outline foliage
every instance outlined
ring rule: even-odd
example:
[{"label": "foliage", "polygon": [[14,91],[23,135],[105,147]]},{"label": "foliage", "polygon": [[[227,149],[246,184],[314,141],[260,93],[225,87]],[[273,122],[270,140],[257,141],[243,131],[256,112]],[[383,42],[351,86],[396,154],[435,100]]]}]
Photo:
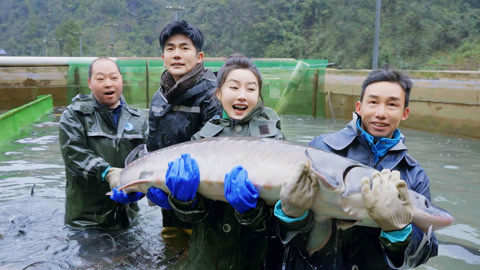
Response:
[{"label": "foliage", "polygon": [[[73,32],[82,33],[83,56],[120,56],[157,57],[161,56],[158,43],[158,35],[164,25],[173,19],[175,14],[200,28],[207,38],[203,50],[208,57],[224,57],[234,53],[241,53],[255,58],[271,57],[306,59],[311,58],[326,59],[337,67],[348,68],[371,68],[373,45],[376,0],[225,0],[209,1],[187,0],[182,1],[150,0],[68,0],[3,0],[0,12],[0,46],[10,54],[25,55],[76,56],[80,54],[79,35]],[[437,69],[442,68],[477,69],[480,58],[480,5],[478,0],[390,0],[382,1],[379,52],[379,66],[389,66],[402,69]],[[179,10],[166,9],[166,6],[185,7]],[[114,52],[109,47],[112,37],[113,30]],[[104,25],[110,23],[118,26]]]},{"label": "foliage", "polygon": [[55,37],[58,37],[58,41],[62,43],[63,46],[61,46],[59,51],[62,55],[66,53],[69,56],[73,56],[75,52],[79,51],[80,45],[79,41],[80,39],[76,37],[82,35],[80,26],[77,25],[74,20],[68,19],[60,24],[60,25],[56,27],[55,32]]}]

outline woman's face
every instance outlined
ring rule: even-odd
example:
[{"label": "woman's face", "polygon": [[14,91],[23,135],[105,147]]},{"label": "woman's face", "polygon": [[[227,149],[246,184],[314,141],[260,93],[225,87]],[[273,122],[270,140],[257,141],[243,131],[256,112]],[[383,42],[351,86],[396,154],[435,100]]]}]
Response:
[{"label": "woman's face", "polygon": [[217,93],[217,97],[221,102],[224,109],[230,118],[239,120],[244,118],[248,113],[254,109],[258,102],[260,93],[259,84],[257,78],[253,72],[247,69],[236,69],[229,72],[225,81],[221,88]]}]

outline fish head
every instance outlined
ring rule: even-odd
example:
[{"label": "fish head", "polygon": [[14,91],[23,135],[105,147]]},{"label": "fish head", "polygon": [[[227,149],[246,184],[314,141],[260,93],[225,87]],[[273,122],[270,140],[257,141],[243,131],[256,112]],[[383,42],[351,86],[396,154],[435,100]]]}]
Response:
[{"label": "fish head", "polygon": [[453,224],[454,219],[452,215],[447,211],[442,208],[435,205],[423,195],[409,189],[410,199],[414,207],[414,214],[413,223],[425,232],[428,232],[430,226],[433,226],[433,230],[438,230],[449,226]]}]

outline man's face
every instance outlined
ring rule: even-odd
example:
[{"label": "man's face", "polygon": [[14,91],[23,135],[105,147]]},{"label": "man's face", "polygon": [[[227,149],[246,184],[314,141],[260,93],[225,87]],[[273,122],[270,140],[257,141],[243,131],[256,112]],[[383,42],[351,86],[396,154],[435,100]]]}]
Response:
[{"label": "man's face", "polygon": [[107,60],[97,60],[92,67],[92,74],[91,78],[88,78],[88,84],[95,98],[100,104],[105,105],[109,108],[115,108],[120,104],[119,100],[121,96],[123,89],[123,78],[114,62]]},{"label": "man's face", "polygon": [[175,81],[177,81],[194,68],[197,64],[202,62],[204,56],[202,52],[196,52],[196,49],[192,42],[192,40],[186,36],[182,34],[176,34],[167,39],[165,43],[164,50],[162,56],[163,61],[164,59],[164,65],[169,73],[174,77]]},{"label": "man's face", "polygon": [[375,137],[379,137],[392,138],[394,132],[398,127],[401,121],[406,120],[409,115],[409,108],[404,108],[405,100],[405,92],[399,84],[390,82],[377,82],[371,84],[366,88],[362,102],[357,101],[355,106],[356,112],[360,115],[362,122],[362,128],[371,135]]}]

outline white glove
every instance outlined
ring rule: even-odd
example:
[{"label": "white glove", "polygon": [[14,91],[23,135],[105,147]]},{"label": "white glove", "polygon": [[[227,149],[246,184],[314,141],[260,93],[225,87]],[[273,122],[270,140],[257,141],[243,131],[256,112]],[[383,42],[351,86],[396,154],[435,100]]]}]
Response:
[{"label": "white glove", "polygon": [[312,206],[320,189],[317,178],[313,172],[309,168],[306,163],[303,162],[298,164],[294,178],[289,179],[283,183],[280,193],[281,207],[284,214],[295,218],[304,215]]},{"label": "white glove", "polygon": [[116,188],[121,186],[120,177],[120,173],[121,173],[123,169],[121,168],[111,167],[108,171],[106,175],[105,180],[106,181],[109,183],[111,189]]},{"label": "white glove", "polygon": [[374,220],[375,220],[384,232],[399,230],[404,228],[412,222],[413,216],[413,206],[410,200],[408,188],[405,181],[401,180],[399,171],[395,170],[391,172],[387,169],[383,169],[381,173],[377,171],[372,174],[372,186],[370,190],[370,179],[364,176],[361,180],[361,191],[365,205],[370,216]]}]

